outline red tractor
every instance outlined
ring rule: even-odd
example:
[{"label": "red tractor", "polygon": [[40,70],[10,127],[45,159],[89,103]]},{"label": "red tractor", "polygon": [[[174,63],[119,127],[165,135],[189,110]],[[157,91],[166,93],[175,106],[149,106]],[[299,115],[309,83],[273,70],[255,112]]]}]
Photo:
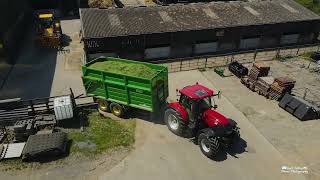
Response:
[{"label": "red tractor", "polygon": [[[184,136],[188,130],[192,132],[192,136],[196,138],[198,144],[202,152],[209,158],[214,158],[219,150],[221,145],[225,147],[230,147],[240,139],[239,129],[236,122],[231,119],[229,119],[215,110],[217,108],[212,97],[216,96],[220,96],[220,92],[216,94],[211,90],[201,85],[197,84],[195,85],[187,86],[180,90],[180,100],[177,102],[169,103],[164,115],[164,118],[169,130],[175,134],[180,136]],[[212,107],[212,99],[214,104]]]}]

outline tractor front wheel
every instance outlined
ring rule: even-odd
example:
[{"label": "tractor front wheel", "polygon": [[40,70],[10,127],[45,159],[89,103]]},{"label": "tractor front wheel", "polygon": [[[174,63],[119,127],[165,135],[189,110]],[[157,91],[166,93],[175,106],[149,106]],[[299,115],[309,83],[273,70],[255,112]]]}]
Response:
[{"label": "tractor front wheel", "polygon": [[233,135],[232,144],[233,146],[238,143],[238,142],[240,139],[240,133],[239,128],[235,127],[233,129]]},{"label": "tractor front wheel", "polygon": [[215,137],[210,137],[205,133],[203,132],[199,134],[198,139],[198,144],[201,150],[204,155],[210,158],[214,158],[218,152],[220,147],[220,145],[218,139]]},{"label": "tractor front wheel", "polygon": [[185,133],[184,132],[186,126],[182,118],[180,113],[179,113],[175,110],[171,108],[168,108],[165,112],[164,120],[169,130],[175,134],[179,136],[181,136]]}]

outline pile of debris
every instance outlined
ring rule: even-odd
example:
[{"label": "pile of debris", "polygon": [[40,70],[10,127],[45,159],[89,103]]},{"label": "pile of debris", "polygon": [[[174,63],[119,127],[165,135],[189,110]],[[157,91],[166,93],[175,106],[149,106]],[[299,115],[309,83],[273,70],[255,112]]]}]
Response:
[{"label": "pile of debris", "polygon": [[55,116],[53,115],[38,115],[33,119],[17,121],[13,127],[14,133],[14,142],[19,142],[26,141],[30,135],[36,134],[35,133],[47,128],[52,129],[56,126],[57,122]]},{"label": "pile of debris", "polygon": [[270,68],[270,66],[267,66],[261,63],[254,63],[252,68],[249,73],[248,77],[241,78],[241,82],[247,86],[247,87],[253,91],[255,91],[255,85],[258,80],[259,77],[264,77],[268,76]]},{"label": "pile of debris", "polygon": [[291,92],[295,85],[295,81],[287,77],[279,77],[281,78],[276,78],[272,84],[271,87],[269,94],[270,98],[276,100],[280,100],[286,93],[291,94]]},{"label": "pile of debris", "polygon": [[[21,157],[25,160],[36,159],[39,157],[43,158],[54,157],[51,153],[55,153],[55,156],[59,155],[66,154],[66,146],[68,141],[67,134],[63,132],[59,132],[59,129],[57,128],[58,122],[60,123],[74,119],[74,112],[75,104],[73,100],[73,94],[69,96],[62,96],[42,99],[30,100],[31,104],[23,105],[20,100],[14,101],[19,106],[13,105],[9,110],[6,105],[13,102],[11,101],[3,101],[2,108],[0,105],[0,112],[5,115],[9,114],[11,116],[0,122],[1,125],[7,128],[0,128],[0,140],[2,144],[0,144],[0,160]],[[28,114],[22,118],[16,111],[11,111],[17,108],[23,107],[27,110]],[[49,99],[53,99],[52,104],[49,104]],[[45,102],[43,103],[32,103],[36,101]],[[31,106],[29,111],[29,106]],[[10,125],[5,125],[10,123]]]},{"label": "pile of debris", "polygon": [[270,69],[270,67],[260,63],[254,63],[252,68],[249,73],[248,77],[245,77],[241,78],[241,82],[247,86],[250,89],[255,92],[258,92],[258,94],[274,100],[280,100],[286,93],[291,94],[291,92],[295,85],[295,81],[287,77],[281,77],[275,78],[271,76],[268,76]]},{"label": "pile of debris", "polygon": [[255,90],[259,93],[257,94],[262,95],[268,98],[269,96],[269,91],[274,81],[274,77],[270,76],[266,76],[268,77],[259,77],[256,83],[255,84],[255,88],[256,88]]},{"label": "pile of debris", "polygon": [[114,0],[88,0],[88,6],[91,8],[107,8],[115,6],[115,4]]}]

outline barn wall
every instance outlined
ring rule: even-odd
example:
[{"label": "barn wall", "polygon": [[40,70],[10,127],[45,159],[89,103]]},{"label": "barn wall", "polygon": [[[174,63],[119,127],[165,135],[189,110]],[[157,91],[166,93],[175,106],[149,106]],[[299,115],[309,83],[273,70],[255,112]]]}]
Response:
[{"label": "barn wall", "polygon": [[[233,52],[242,50],[246,50],[262,48],[270,48],[289,45],[308,44],[317,42],[318,33],[320,30],[320,21],[310,21],[308,22],[298,22],[268,25],[245,26],[220,29],[203,30],[182,32],[162,33],[142,35],[121,37],[102,38],[94,39],[84,39],[86,54],[105,53],[115,53],[117,56],[125,58],[143,60],[152,60],[145,57],[162,57],[154,59],[181,58],[199,55],[199,52],[209,52],[206,54],[212,54]],[[297,41],[289,39],[295,34],[299,34],[299,37]],[[168,47],[170,48],[169,57],[163,56],[167,53]],[[216,50],[209,51],[210,46]],[[285,42],[296,42],[293,44],[288,44]],[[157,53],[153,56],[150,56],[150,53]]]}]

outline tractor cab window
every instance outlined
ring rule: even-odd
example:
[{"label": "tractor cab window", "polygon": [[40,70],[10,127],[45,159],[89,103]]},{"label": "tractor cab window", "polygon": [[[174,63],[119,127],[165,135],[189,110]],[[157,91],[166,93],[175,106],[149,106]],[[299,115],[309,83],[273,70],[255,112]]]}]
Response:
[{"label": "tractor cab window", "polygon": [[200,112],[201,112],[207,109],[211,108],[212,104],[211,103],[211,97],[206,97],[206,98],[199,100],[199,108]]},{"label": "tractor cab window", "polygon": [[42,21],[41,26],[42,24],[43,28],[47,28],[45,29],[50,28],[52,27],[53,19],[51,18],[47,18],[40,20]]},{"label": "tractor cab window", "polygon": [[181,95],[180,100],[180,104],[184,107],[188,114],[190,120],[193,120],[193,107],[192,109],[194,102],[195,104],[195,100],[190,98],[191,97],[184,96],[186,95]]},{"label": "tractor cab window", "polygon": [[188,97],[184,95],[181,95],[180,100],[180,104],[185,107],[185,108],[190,110],[191,106],[191,100],[193,100]]}]

